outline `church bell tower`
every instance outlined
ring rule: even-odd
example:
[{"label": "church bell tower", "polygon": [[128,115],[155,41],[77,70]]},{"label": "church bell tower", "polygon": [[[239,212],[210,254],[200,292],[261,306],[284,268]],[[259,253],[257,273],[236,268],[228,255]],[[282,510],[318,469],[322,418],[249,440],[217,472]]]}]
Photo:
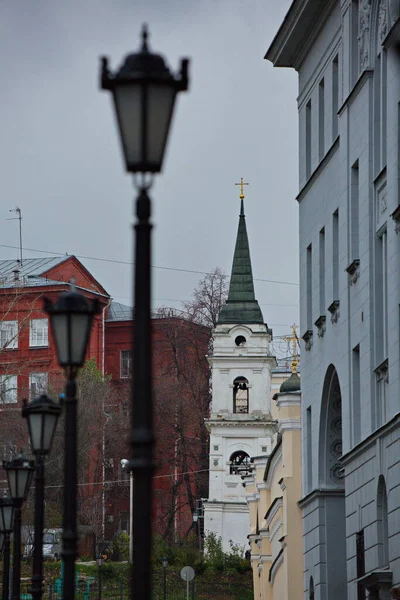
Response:
[{"label": "church bell tower", "polygon": [[212,532],[221,537],[224,551],[229,550],[230,542],[247,547],[249,528],[248,506],[241,476],[246,475],[251,457],[270,454],[275,424],[270,415],[271,391],[271,371],[277,362],[270,352],[272,332],[264,322],[263,316],[255,295],[249,245],[244,210],[244,197],[243,186],[247,184],[240,180],[240,213],[228,298],[219,315],[217,325],[213,333],[213,351],[209,359],[212,371],[212,403],[210,416],[206,423],[210,436],[209,475],[209,498],[204,504],[204,523],[205,533]]}]

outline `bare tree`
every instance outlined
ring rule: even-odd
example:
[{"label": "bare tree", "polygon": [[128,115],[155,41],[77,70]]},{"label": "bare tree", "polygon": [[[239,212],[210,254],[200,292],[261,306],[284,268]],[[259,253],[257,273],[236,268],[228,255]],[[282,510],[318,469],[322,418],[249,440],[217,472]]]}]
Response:
[{"label": "bare tree", "polygon": [[192,526],[191,515],[194,511],[196,498],[204,497],[207,491],[208,447],[208,435],[203,422],[209,411],[209,373],[206,354],[211,332],[209,328],[193,323],[182,318],[172,317],[163,319],[158,323],[154,346],[155,361],[160,360],[161,368],[155,368],[154,390],[155,394],[155,427],[157,438],[156,453],[159,477],[164,478],[156,486],[163,498],[163,502],[158,504],[157,529],[172,542],[180,534],[188,534]]},{"label": "bare tree", "polygon": [[215,328],[222,307],[226,301],[228,293],[228,278],[218,266],[202,278],[193,292],[193,300],[183,303],[184,309],[193,321],[209,327],[210,329]]}]

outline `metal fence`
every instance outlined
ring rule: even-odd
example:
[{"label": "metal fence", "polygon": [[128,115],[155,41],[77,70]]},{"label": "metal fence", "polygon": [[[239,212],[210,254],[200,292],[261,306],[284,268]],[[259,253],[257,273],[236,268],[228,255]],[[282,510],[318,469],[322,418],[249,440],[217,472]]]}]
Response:
[{"label": "metal fence", "polygon": [[[166,600],[245,600],[252,597],[249,593],[249,588],[236,583],[228,584],[217,584],[192,581],[189,585],[189,590],[187,590],[186,584],[183,580],[179,581],[175,580],[167,582],[166,591]],[[104,582],[101,591],[101,597],[97,582],[92,582],[89,584],[80,584],[76,592],[76,600],[131,600],[130,591],[127,582],[113,583]],[[43,600],[62,600],[62,591],[53,585],[45,585],[43,591]],[[21,587],[21,600],[33,600],[30,591],[30,584],[23,584]],[[157,586],[153,592],[153,600],[164,600],[164,588]]]}]

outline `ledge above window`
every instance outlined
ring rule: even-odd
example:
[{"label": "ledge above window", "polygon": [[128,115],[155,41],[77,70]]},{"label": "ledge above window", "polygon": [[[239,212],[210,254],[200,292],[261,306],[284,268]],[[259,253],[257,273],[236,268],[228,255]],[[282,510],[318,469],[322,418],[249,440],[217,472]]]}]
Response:
[{"label": "ledge above window", "polygon": [[313,331],[312,330],[308,330],[303,334],[302,339],[304,340],[305,344],[305,349],[306,351],[310,351],[312,346],[313,335]]},{"label": "ledge above window", "polygon": [[349,276],[350,285],[351,284],[355,284],[358,279],[360,275],[360,259],[354,259],[346,269],[345,269]]},{"label": "ledge above window", "polygon": [[340,305],[340,301],[338,300],[334,300],[328,308],[328,310],[331,314],[331,320],[332,324],[337,322],[340,315],[339,309]]},{"label": "ledge above window", "polygon": [[314,323],[317,328],[318,332],[318,337],[323,337],[324,334],[326,330],[326,316],[324,315],[320,315],[316,321]]},{"label": "ledge above window", "polygon": [[395,210],[391,215],[392,218],[395,222],[395,232],[398,233],[400,232],[400,203]]}]

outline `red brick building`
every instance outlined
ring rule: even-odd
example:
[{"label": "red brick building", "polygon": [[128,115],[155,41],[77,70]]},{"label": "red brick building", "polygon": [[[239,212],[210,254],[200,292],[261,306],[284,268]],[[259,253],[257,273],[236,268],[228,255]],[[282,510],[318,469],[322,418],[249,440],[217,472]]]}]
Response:
[{"label": "red brick building", "polygon": [[[60,293],[69,289],[69,280],[74,278],[78,290],[90,300],[97,298],[102,308],[93,325],[87,356],[96,360],[97,366],[103,374],[110,376],[113,390],[109,404],[104,407],[104,434],[90,454],[98,467],[90,469],[90,481],[97,484],[90,489],[93,503],[99,501],[102,506],[103,532],[108,539],[118,530],[128,530],[129,512],[129,487],[126,475],[120,470],[120,458],[130,458],[127,437],[129,426],[129,390],[132,365],[131,350],[132,324],[130,307],[112,301],[109,294],[75,256],[25,259],[22,264],[18,261],[0,261],[0,412],[19,407],[24,397],[31,397],[49,389],[61,389],[62,379],[46,314],[43,310],[43,296],[48,297],[54,301]],[[157,436],[154,519],[156,531],[176,538],[185,535],[190,530],[196,497],[206,496],[207,474],[207,440],[203,421],[208,412],[208,367],[205,359],[210,333],[208,329],[173,315],[156,315],[153,321],[153,343],[155,402],[155,423]],[[10,447],[3,451],[4,458],[9,458]]]}]

